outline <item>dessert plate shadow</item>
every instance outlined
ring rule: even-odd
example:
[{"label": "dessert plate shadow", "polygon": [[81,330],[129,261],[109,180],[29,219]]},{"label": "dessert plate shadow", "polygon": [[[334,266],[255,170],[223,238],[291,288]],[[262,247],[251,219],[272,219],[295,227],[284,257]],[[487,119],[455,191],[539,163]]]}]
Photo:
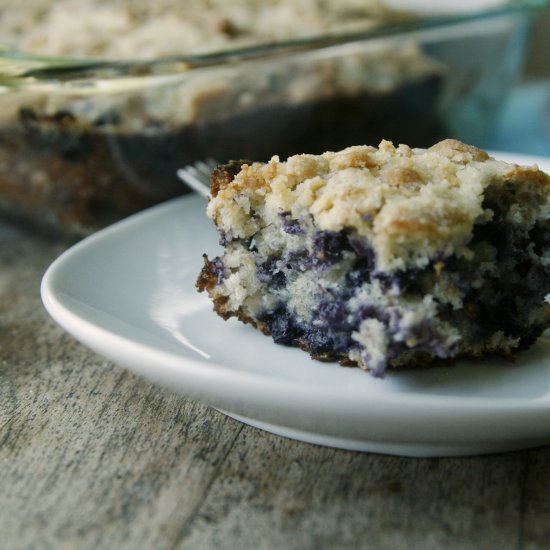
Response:
[{"label": "dessert plate shadow", "polygon": [[[51,265],[44,276],[41,289],[43,301],[49,313],[66,330],[85,345],[135,373],[216,408],[241,421],[276,434],[318,444],[348,449],[411,456],[447,456],[499,452],[550,444],[550,339],[545,336],[513,363],[501,358],[461,361],[454,364],[407,371],[389,371],[384,379],[376,379],[359,369],[314,361],[300,350],[275,345],[270,338],[234,320],[225,322],[214,314],[209,300],[195,290],[194,284],[205,252],[212,256],[219,252],[216,232],[204,213],[204,198],[188,196],[159,205],[97,233],[69,249]],[[550,171],[550,159],[496,153],[496,157],[524,164],[538,163],[543,170]]]}]

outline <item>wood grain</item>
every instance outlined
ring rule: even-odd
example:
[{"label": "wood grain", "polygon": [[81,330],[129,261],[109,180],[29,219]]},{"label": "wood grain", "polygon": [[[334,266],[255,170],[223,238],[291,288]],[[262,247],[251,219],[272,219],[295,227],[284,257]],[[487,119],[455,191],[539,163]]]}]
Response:
[{"label": "wood grain", "polygon": [[39,299],[39,281],[46,267],[64,248],[8,226],[0,226],[0,545],[1,549],[114,548],[233,548],[244,549],[271,548],[309,549],[330,548],[455,548],[544,549],[550,547],[550,448],[491,456],[454,459],[411,459],[342,451],[286,440],[243,425],[202,405],[145,382],[84,348],[61,330],[46,314]]}]

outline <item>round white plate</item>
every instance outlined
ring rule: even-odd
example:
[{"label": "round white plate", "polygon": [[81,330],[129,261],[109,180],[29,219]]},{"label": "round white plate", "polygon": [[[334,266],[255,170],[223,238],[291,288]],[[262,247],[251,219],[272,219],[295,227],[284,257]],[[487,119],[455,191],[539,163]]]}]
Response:
[{"label": "round white plate", "polygon": [[[59,257],[46,272],[42,284],[42,297],[47,310],[58,323],[88,347],[143,376],[217,408],[242,421],[277,434],[314,443],[350,449],[413,456],[436,456],[477,454],[537,446],[550,442],[550,339],[543,337],[531,350],[520,355],[514,363],[499,358],[460,362],[454,365],[388,373],[384,379],[376,379],[360,369],[313,361],[301,350],[275,345],[271,339],[235,320],[225,322],[214,314],[207,298],[195,290],[195,281],[202,264],[202,254],[215,255],[219,250],[214,225],[204,216],[205,201],[196,195],[167,202],[121,222],[82,241]],[[499,154],[503,159],[538,165],[550,172],[550,160]]]}]

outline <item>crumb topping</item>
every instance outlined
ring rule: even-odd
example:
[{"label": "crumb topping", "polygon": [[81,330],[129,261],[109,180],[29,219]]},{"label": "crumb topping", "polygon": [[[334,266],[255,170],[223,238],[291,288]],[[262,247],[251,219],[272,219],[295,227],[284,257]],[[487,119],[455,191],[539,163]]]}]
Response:
[{"label": "crumb topping", "polygon": [[[222,231],[231,231],[236,238],[249,238],[272,218],[282,212],[288,212],[294,220],[310,219],[318,229],[329,231],[348,229],[368,238],[373,243],[380,268],[404,269],[412,266],[421,267],[439,250],[443,254],[469,255],[467,244],[471,237],[474,224],[491,219],[493,212],[483,204],[485,192],[490,186],[505,186],[506,192],[515,193],[519,185],[537,186],[541,205],[522,210],[519,204],[514,215],[528,217],[548,216],[546,203],[550,189],[550,178],[536,167],[522,167],[495,160],[480,149],[449,138],[425,150],[413,149],[405,145],[394,146],[391,142],[383,141],[378,148],[370,146],[354,146],[339,152],[327,152],[321,155],[296,155],[283,162],[276,155],[267,163],[245,164],[231,182],[220,189],[208,205],[208,214]],[[422,247],[423,255],[416,253]]]},{"label": "crumb topping", "polygon": [[137,2],[133,0],[59,0],[54,3],[47,0],[29,0],[24,3],[6,0],[0,8],[0,28],[2,32],[2,43],[6,46],[40,54],[78,56],[88,56],[130,59],[177,55],[183,53],[201,53],[319,34],[335,30],[351,30],[365,28],[387,19],[403,18],[403,15],[385,7],[381,0],[348,0],[334,1],[312,0],[221,0],[158,0],[154,2]]}]

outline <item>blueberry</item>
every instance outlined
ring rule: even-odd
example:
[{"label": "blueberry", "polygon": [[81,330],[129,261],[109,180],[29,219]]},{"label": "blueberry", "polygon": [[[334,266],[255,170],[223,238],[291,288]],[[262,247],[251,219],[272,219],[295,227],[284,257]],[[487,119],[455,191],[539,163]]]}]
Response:
[{"label": "blueberry", "polygon": [[356,234],[348,234],[347,237],[348,242],[352,250],[356,253],[359,258],[364,258],[371,267],[372,270],[375,265],[375,253],[373,249],[366,238]]},{"label": "blueberry", "polygon": [[349,288],[355,289],[362,286],[363,284],[371,281],[371,276],[373,267],[373,263],[370,258],[366,257],[356,260],[352,268],[346,275],[346,283]]},{"label": "blueberry", "polygon": [[387,325],[390,320],[390,316],[389,312],[385,309],[372,305],[365,305],[360,309],[359,316],[359,320],[371,319],[375,319]]},{"label": "blueberry", "polygon": [[284,287],[286,284],[286,277],[283,271],[278,268],[278,262],[280,258],[276,256],[273,256],[261,264],[256,267],[256,273],[258,280],[272,288],[278,289]]},{"label": "blueberry", "polygon": [[293,235],[304,234],[306,230],[301,226],[299,221],[295,219],[291,218],[290,212],[280,212],[279,217],[281,218],[282,228],[285,233]]},{"label": "blueberry", "polygon": [[316,355],[333,350],[333,341],[329,332],[322,328],[318,327],[311,327],[306,330],[303,337],[311,354]]},{"label": "blueberry", "polygon": [[347,314],[346,309],[343,303],[335,297],[331,299],[325,299],[321,300],[317,308],[316,315],[317,318],[322,320],[328,324],[336,325],[337,324],[341,325],[346,322]]},{"label": "blueberry", "polygon": [[407,293],[424,293],[423,282],[425,275],[433,273],[433,266],[431,265],[423,269],[414,269],[396,272],[385,272],[375,271],[371,274],[374,279],[378,280],[384,292],[389,292],[402,294]]},{"label": "blueberry", "polygon": [[285,265],[287,269],[294,270],[302,272],[306,271],[312,267],[312,261],[306,249],[300,249],[302,250],[291,251],[286,257],[284,261]]},{"label": "blueberry", "polygon": [[233,237],[231,231],[226,232],[222,229],[218,229],[219,237],[219,242],[220,246],[224,247],[228,246],[226,245],[233,240]]},{"label": "blueberry", "polygon": [[343,250],[350,250],[350,246],[345,232],[341,231],[318,231],[313,238],[313,245],[314,263],[317,265],[327,265],[335,263],[341,260]]},{"label": "blueberry", "polygon": [[275,343],[289,346],[294,345],[303,334],[303,330],[292,315],[282,304],[272,311],[263,313],[258,316],[259,320],[267,325],[273,339]]}]

